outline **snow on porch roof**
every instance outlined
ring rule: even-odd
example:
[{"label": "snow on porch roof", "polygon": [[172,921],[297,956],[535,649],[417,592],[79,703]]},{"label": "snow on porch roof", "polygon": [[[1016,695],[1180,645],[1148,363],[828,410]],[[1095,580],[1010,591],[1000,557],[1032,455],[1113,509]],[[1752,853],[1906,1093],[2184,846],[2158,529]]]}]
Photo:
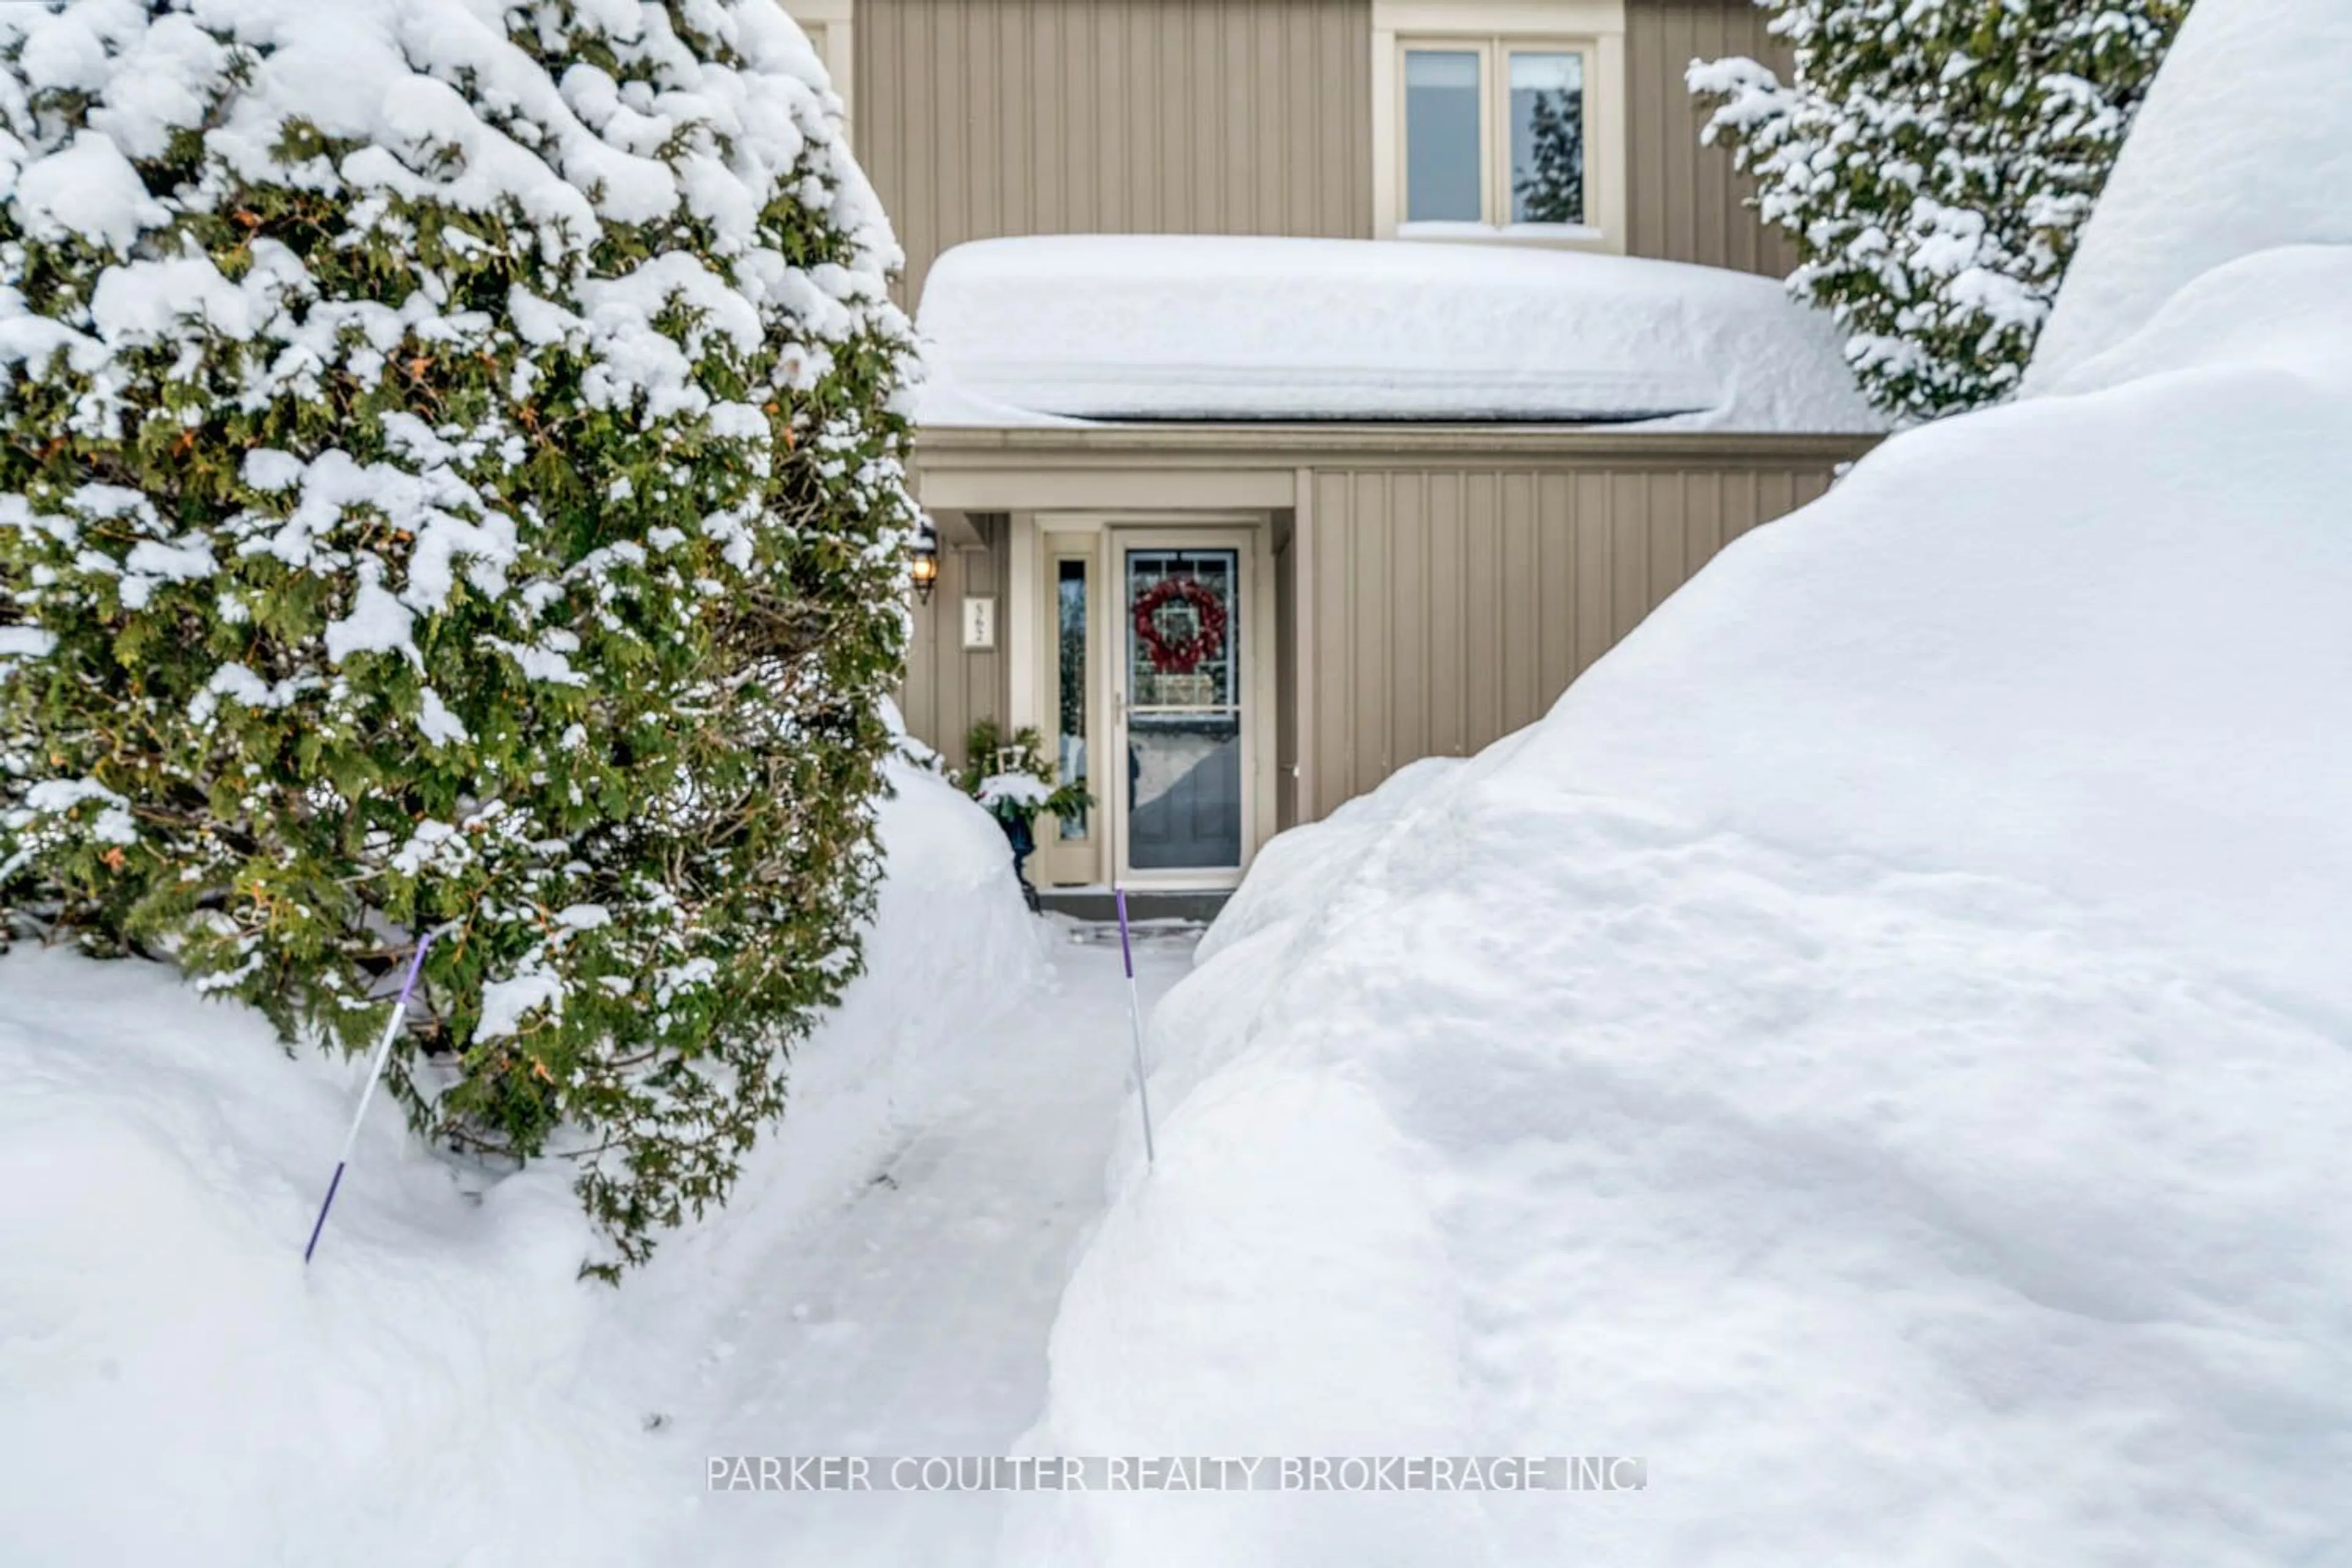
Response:
[{"label": "snow on porch roof", "polygon": [[1790,300],[1776,280],[1710,268],[1555,250],[1431,242],[1209,237],[1086,236],[999,239],[963,244],[940,257],[924,289],[918,321],[930,363],[917,420],[932,427],[1039,425],[1077,420],[1640,422],[1645,429],[1854,434],[1886,427],[1854,387],[1831,321]]}]

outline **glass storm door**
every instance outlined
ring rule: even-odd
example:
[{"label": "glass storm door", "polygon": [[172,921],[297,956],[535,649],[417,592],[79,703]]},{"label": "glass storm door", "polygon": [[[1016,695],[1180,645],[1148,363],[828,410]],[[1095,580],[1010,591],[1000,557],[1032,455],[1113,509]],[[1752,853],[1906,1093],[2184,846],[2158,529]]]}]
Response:
[{"label": "glass storm door", "polygon": [[1244,861],[1244,813],[1242,552],[1237,548],[1193,548],[1123,543],[1117,553],[1122,617],[1119,690],[1125,756],[1123,843],[1127,868],[1143,874],[1235,870]]}]

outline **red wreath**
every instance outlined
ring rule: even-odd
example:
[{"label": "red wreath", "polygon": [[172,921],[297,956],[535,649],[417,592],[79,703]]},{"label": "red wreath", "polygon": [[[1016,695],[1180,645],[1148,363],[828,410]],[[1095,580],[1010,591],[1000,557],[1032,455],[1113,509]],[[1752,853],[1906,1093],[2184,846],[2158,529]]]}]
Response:
[{"label": "red wreath", "polygon": [[[1226,611],[1213,591],[1192,577],[1165,577],[1138,597],[1134,603],[1133,625],[1150,657],[1155,671],[1163,674],[1188,674],[1223,646],[1227,626]],[[1159,612],[1181,597],[1192,610],[1196,627],[1190,637],[1172,641],[1161,634]]]}]

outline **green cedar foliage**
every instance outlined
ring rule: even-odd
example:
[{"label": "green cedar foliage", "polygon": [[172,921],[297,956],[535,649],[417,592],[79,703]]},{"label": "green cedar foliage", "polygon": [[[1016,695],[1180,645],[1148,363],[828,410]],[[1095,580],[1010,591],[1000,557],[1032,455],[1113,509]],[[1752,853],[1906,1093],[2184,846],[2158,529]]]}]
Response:
[{"label": "green cedar foliage", "polygon": [[1079,779],[1056,784],[1057,767],[1047,758],[1045,740],[1035,727],[1023,727],[1007,735],[994,719],[983,718],[972,725],[966,735],[966,764],[952,775],[954,784],[1001,820],[1029,828],[1040,815],[1051,814],[1066,826],[1079,820],[1097,803]]},{"label": "green cedar foliage", "polygon": [[724,1200],[744,1152],[783,1106],[786,1055],[853,974],[878,866],[872,818],[905,633],[903,556],[914,519],[900,469],[910,331],[885,291],[896,254],[808,45],[770,0],[247,0],[233,12],[168,0],[85,0],[0,24],[0,904],[96,952],[171,953],[200,988],[251,1002],[286,1030],[354,1049],[383,1027],[388,981],[418,931],[441,928],[392,1080],[421,1130],[499,1164],[561,1154],[610,1248],[588,1266],[606,1278],[648,1255],[657,1233]]},{"label": "green cedar foliage", "polygon": [[2016,388],[2077,239],[2140,101],[2189,5],[2185,0],[1760,0],[1777,13],[1769,26],[1794,47],[1795,70],[1788,82],[1750,58],[1692,63],[1690,88],[1717,106],[1704,135],[1731,142],[1739,165],[1755,173],[1761,216],[1789,233],[1801,259],[1790,282],[1797,297],[1830,309],[1849,331],[1848,353],[1866,392],[1885,409],[1906,418],[1930,418],[2001,400]]},{"label": "green cedar foliage", "polygon": [[1535,94],[1531,107],[1529,167],[1515,183],[1515,222],[1578,225],[1585,222],[1583,109],[1582,94],[1547,89]]}]

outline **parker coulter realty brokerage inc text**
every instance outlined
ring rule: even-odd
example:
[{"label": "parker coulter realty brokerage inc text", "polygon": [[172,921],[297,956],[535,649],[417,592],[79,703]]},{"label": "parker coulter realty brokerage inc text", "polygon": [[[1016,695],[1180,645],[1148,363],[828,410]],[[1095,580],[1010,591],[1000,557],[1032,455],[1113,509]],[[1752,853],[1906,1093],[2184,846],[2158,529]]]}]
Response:
[{"label": "parker coulter realty brokerage inc text", "polygon": [[1181,1490],[1329,1491],[1617,1491],[1644,1489],[1648,1480],[1646,1458],[1624,1457],[1265,1457],[1107,1456],[1031,1457],[972,1456],[889,1457],[835,1456],[710,1456],[706,1484],[711,1491],[1177,1491]]}]

